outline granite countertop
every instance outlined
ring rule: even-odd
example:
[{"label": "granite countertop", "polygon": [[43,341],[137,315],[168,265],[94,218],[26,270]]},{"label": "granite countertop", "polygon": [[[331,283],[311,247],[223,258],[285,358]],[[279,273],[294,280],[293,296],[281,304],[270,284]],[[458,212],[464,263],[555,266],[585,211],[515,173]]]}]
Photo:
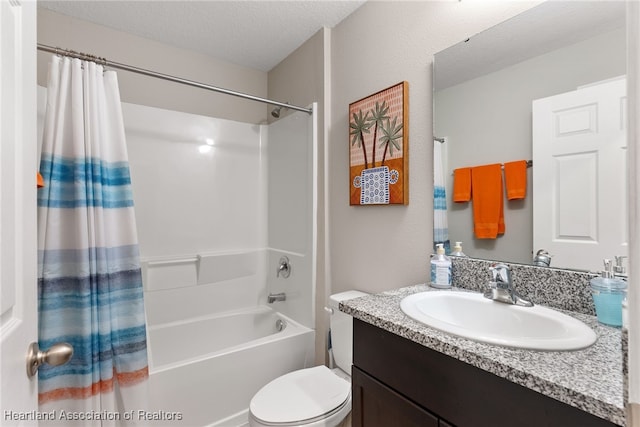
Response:
[{"label": "granite countertop", "polygon": [[[340,310],[356,318],[501,377],[600,417],[619,425],[625,425],[625,412],[623,402],[623,382],[621,330],[599,324],[594,316],[559,310],[580,320],[592,328],[598,337],[595,344],[583,350],[559,352],[516,349],[490,345],[458,337],[426,326],[405,315],[400,308],[400,302],[404,297],[419,292],[437,290],[425,285],[416,285],[340,302]],[[467,291],[453,287],[452,291]]]}]

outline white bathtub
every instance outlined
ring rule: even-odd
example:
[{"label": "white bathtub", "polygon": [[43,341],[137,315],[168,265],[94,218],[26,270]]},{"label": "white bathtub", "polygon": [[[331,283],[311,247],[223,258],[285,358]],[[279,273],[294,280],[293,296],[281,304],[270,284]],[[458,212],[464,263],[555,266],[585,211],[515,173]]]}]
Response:
[{"label": "white bathtub", "polygon": [[[180,426],[239,426],[246,423],[249,400],[260,388],[273,379],[288,372],[313,365],[315,332],[301,325],[265,306],[182,322],[148,326],[150,378],[149,382],[150,410],[159,414],[177,412],[182,419],[164,424]],[[284,322],[285,327],[279,332],[276,324],[279,320]]]}]

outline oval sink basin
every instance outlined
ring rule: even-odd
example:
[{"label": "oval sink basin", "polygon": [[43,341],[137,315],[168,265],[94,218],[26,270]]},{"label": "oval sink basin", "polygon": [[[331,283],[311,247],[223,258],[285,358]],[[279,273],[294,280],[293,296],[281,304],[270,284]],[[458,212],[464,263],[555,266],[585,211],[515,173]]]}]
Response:
[{"label": "oval sink basin", "polygon": [[584,323],[574,318],[554,310],[540,306],[522,307],[493,301],[478,293],[446,291],[429,291],[411,295],[401,300],[401,308],[404,313],[415,320],[433,328],[468,339],[496,345],[537,350],[575,350],[585,348],[593,344],[597,338],[595,332]]}]

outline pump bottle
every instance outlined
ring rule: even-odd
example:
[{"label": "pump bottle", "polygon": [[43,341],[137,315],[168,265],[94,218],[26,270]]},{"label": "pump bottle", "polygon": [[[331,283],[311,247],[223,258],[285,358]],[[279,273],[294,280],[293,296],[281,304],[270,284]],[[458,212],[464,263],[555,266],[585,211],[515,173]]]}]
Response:
[{"label": "pump bottle", "polygon": [[437,244],[436,254],[432,258],[430,263],[431,271],[431,286],[437,288],[450,288],[452,283],[451,280],[451,260],[446,256],[443,244]]},{"label": "pump bottle", "polygon": [[452,251],[451,256],[464,257],[466,257],[462,250],[462,242],[455,242],[454,248],[453,249],[453,253]]}]

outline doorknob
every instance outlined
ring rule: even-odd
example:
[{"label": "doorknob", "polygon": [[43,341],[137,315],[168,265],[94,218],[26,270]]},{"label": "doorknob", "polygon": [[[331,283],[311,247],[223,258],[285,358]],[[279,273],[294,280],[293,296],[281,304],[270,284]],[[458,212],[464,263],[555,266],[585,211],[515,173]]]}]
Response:
[{"label": "doorknob", "polygon": [[54,345],[48,350],[44,351],[40,351],[38,344],[34,342],[29,345],[26,361],[27,374],[28,378],[32,378],[37,373],[38,369],[42,364],[46,363],[53,366],[59,366],[68,362],[71,358],[73,354],[73,347],[67,343],[58,343]]}]

